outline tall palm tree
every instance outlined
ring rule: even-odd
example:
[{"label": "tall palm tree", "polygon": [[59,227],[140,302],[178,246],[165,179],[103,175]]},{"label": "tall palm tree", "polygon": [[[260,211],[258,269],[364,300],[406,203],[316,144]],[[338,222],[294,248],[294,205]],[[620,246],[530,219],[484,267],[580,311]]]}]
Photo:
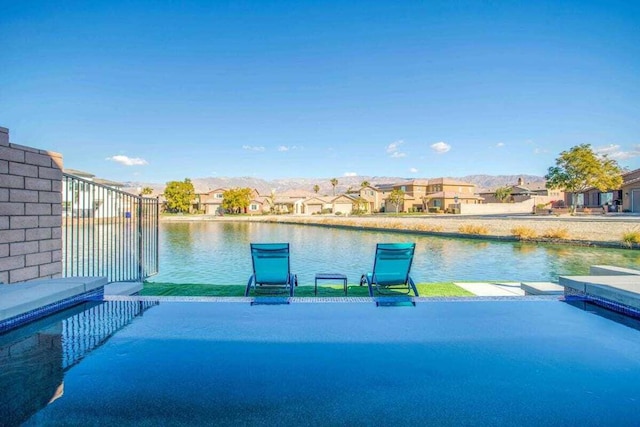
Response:
[{"label": "tall palm tree", "polygon": [[370,182],[366,180],[361,183],[361,187],[365,187],[370,186]]},{"label": "tall palm tree", "polygon": [[333,194],[335,197],[335,189],[338,183],[338,180],[336,178],[332,178],[330,181],[331,184],[333,188]]},{"label": "tall palm tree", "polygon": [[319,184],[318,186],[317,184],[313,186],[313,190],[316,194],[318,193],[320,189]]}]

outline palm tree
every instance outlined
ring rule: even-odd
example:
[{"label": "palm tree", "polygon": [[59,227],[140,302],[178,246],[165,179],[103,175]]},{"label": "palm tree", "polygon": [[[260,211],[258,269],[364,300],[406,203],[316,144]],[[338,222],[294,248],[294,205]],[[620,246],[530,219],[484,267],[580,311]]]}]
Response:
[{"label": "palm tree", "polygon": [[318,186],[317,184],[313,186],[313,190],[316,194],[318,193],[320,189],[319,184]]},{"label": "palm tree", "polygon": [[361,183],[361,187],[365,187],[370,186],[370,182],[366,180]]},{"label": "palm tree", "polygon": [[147,186],[148,187],[144,187],[141,192],[142,195],[149,195],[153,193],[153,189],[152,188]]},{"label": "palm tree", "polygon": [[333,188],[333,194],[335,197],[335,189],[338,183],[338,180],[336,178],[332,178],[330,181],[331,184]]}]

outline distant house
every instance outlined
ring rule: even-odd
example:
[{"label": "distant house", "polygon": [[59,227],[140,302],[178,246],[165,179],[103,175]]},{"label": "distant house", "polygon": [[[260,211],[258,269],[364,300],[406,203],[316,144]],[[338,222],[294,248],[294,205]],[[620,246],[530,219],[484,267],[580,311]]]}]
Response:
[{"label": "distant house", "polygon": [[[640,169],[636,169],[622,174],[623,182],[622,187],[610,191],[602,192],[595,188],[591,188],[583,192],[577,194],[576,203],[577,207],[584,207],[597,208],[607,205],[616,207],[612,209],[636,213],[640,213]],[[572,204],[572,193],[567,193],[567,204]]]},{"label": "distant house", "polygon": [[301,202],[302,208],[302,214],[319,214],[324,211],[332,209],[331,197],[318,196],[314,196],[306,199]]},{"label": "distant house", "polygon": [[223,193],[228,189],[224,188],[218,188],[216,189],[207,191],[207,192],[197,194],[199,197],[199,206],[198,210],[201,210],[204,214],[209,215],[218,215],[223,213],[222,203],[224,198]]},{"label": "distant house", "polygon": [[[553,207],[561,207],[565,205],[565,191],[558,189],[550,189],[546,188],[546,182],[525,183],[523,179],[519,177],[517,184],[509,186],[510,192],[510,196],[507,202],[521,202],[530,199],[535,198],[537,204],[549,204]],[[483,203],[500,203],[504,202],[494,197],[498,188],[480,191],[479,195],[484,199]]]},{"label": "distant house", "polygon": [[[121,191],[125,184],[117,182],[98,178],[93,174],[73,169],[65,169],[63,173],[82,179],[78,180],[69,179],[65,181],[65,186],[62,192],[62,211],[64,216],[74,216],[84,218],[108,218],[125,217],[127,212],[133,211],[133,200],[128,194]],[[101,188],[90,183],[98,184],[105,188]],[[104,189],[109,188],[118,191],[111,191]]]},{"label": "distant house", "polygon": [[395,211],[395,206],[387,200],[391,190],[399,189],[404,192],[404,199],[402,204],[398,207],[398,211],[405,212],[420,212],[432,210],[442,210],[453,209],[452,206],[459,203],[470,203],[477,204],[483,199],[475,193],[475,185],[468,183],[447,178],[437,178],[426,180],[414,180],[396,184],[389,186],[378,186],[384,200],[383,209],[390,212]]}]

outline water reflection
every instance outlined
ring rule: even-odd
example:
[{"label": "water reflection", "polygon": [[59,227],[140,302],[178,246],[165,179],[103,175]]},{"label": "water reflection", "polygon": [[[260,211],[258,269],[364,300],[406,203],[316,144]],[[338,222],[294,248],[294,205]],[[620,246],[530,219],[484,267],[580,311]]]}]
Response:
[{"label": "water reflection", "polygon": [[376,243],[412,241],[416,243],[416,253],[412,270],[413,279],[420,282],[463,281],[554,281],[560,275],[587,274],[590,265],[609,264],[637,268],[640,264],[640,253],[630,250],[577,247],[468,239],[456,239],[384,232],[352,230],[311,226],[237,222],[195,222],[191,223],[162,223],[160,230],[160,274],[151,278],[153,282],[227,284],[245,285],[251,271],[249,242],[290,242],[292,271],[297,274],[302,285],[311,285],[317,272],[339,272],[347,275],[350,284],[358,283],[361,274],[372,268]]},{"label": "water reflection", "polygon": [[64,395],[64,373],[76,364],[92,351],[102,345],[115,333],[151,307],[157,305],[157,302],[125,301],[114,301],[105,303],[95,302],[85,303],[0,335],[0,425],[7,426],[20,425],[41,409]]}]

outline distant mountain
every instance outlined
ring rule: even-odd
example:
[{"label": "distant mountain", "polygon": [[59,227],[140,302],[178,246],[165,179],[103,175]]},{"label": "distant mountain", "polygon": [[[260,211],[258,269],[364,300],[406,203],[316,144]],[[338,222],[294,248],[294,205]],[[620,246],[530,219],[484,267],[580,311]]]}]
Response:
[{"label": "distant mountain", "polygon": [[489,175],[469,175],[464,177],[452,178],[458,180],[475,184],[478,190],[485,189],[483,190],[494,189],[501,187],[515,185],[518,183],[518,179],[522,178],[525,186],[529,183],[536,183],[545,182],[544,177],[532,175],[499,175],[495,176]]},{"label": "distant mountain", "polygon": [[[333,188],[330,182],[331,178],[288,178],[269,180],[251,177],[205,177],[191,179],[198,194],[219,188],[227,188],[244,187],[255,188],[261,194],[268,194],[274,189],[276,193],[294,189],[301,189],[309,191],[313,191],[314,184],[320,186],[319,195],[333,195]],[[447,177],[452,179],[475,184],[478,190],[494,189],[498,187],[517,184],[519,177],[526,183],[544,182],[544,177],[529,175],[469,175],[462,177]],[[365,176],[355,176],[353,177],[336,177],[338,183],[335,190],[337,194],[342,193],[351,188],[359,188],[363,181],[368,181],[372,186],[410,181],[415,178],[397,177]],[[150,187],[154,190],[154,194],[159,194],[163,192],[165,184],[133,182],[126,182],[124,191],[136,192],[138,188]]]}]

